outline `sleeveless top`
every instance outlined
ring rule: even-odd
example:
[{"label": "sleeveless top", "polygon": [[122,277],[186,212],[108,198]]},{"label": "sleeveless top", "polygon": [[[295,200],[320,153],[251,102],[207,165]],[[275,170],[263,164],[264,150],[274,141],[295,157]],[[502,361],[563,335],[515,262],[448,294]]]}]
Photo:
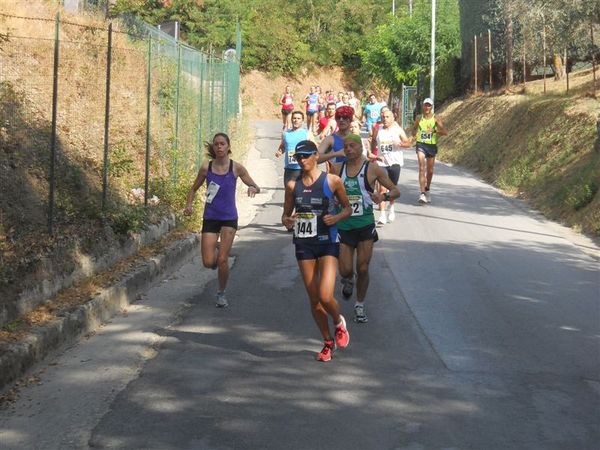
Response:
[{"label": "sleeveless top", "polygon": [[392,125],[389,129],[379,125],[376,139],[378,152],[377,155],[383,158],[383,161],[377,161],[378,165],[383,167],[387,167],[398,164],[399,166],[404,166],[403,151],[396,146],[394,142],[400,140],[400,131],[397,125]]},{"label": "sleeveless top", "polygon": [[[432,145],[436,145],[437,141],[436,124],[434,114],[432,117],[428,119],[423,117],[419,120],[419,124],[416,135],[416,142],[421,143]],[[433,131],[431,132],[425,131],[430,127]]]},{"label": "sleeveless top", "polygon": [[301,176],[297,179],[294,190],[294,195],[296,219],[294,231],[294,243],[332,244],[338,242],[338,234],[336,226],[328,226],[323,221],[323,215],[330,213],[334,213],[334,195],[327,181],[327,174],[321,171],[321,174],[315,182],[309,186],[305,186]]},{"label": "sleeveless top", "polygon": [[298,142],[308,139],[308,130],[304,128],[299,128],[296,130],[287,130],[283,133],[284,149],[284,159],[285,157],[284,166],[286,169],[299,170],[302,168],[297,162],[294,157],[295,153],[295,148]]},{"label": "sleeveless top", "polygon": [[229,169],[227,173],[222,175],[216,174],[212,171],[212,161],[209,162],[206,180],[207,187],[204,214],[204,219],[225,221],[226,220],[238,220],[238,214],[235,201],[236,189],[236,177],[233,171],[233,161],[230,159]]},{"label": "sleeveless top", "polygon": [[374,223],[373,202],[369,194],[373,192],[373,188],[369,184],[367,176],[369,162],[365,161],[361,167],[357,175],[353,177],[348,176],[347,171],[347,165],[345,161],[341,166],[340,176],[344,184],[346,191],[352,210],[352,215],[348,218],[340,221],[337,225],[340,230],[349,230],[361,228]]},{"label": "sleeveless top", "polygon": [[365,113],[366,117],[366,121],[370,123],[375,123],[380,120],[380,112],[383,106],[384,105],[378,102],[373,104],[367,103],[364,108]]},{"label": "sleeveless top", "polygon": [[[344,138],[340,136],[337,133],[333,133],[333,138],[332,151],[336,151],[343,150],[344,148]],[[333,158],[332,162],[337,163],[345,162],[347,159],[345,155],[341,155],[343,156],[338,156],[334,158]]]},{"label": "sleeveless top", "polygon": [[309,94],[308,96],[307,107],[307,111],[312,112],[317,112],[318,110],[319,94],[313,93],[315,94]]},{"label": "sleeveless top", "polygon": [[284,93],[281,100],[282,108],[282,109],[287,110],[293,110],[294,108],[292,96],[291,94]]}]

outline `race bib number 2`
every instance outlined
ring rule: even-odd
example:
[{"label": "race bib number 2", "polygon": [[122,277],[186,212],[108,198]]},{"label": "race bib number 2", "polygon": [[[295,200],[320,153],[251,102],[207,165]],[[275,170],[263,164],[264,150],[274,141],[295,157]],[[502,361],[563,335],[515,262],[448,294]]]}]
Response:
[{"label": "race bib number 2", "polygon": [[362,216],[363,214],[363,202],[362,195],[348,195],[348,199],[351,207],[352,209],[352,216]]},{"label": "race bib number 2", "polygon": [[313,213],[298,213],[296,218],[295,231],[295,236],[298,238],[309,238],[317,236],[317,216]]}]

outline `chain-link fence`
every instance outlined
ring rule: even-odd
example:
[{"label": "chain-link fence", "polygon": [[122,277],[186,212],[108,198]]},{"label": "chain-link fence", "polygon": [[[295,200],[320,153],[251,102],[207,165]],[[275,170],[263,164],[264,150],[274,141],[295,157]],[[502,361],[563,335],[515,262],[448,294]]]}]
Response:
[{"label": "chain-link fence", "polygon": [[[202,162],[203,142],[219,131],[227,132],[230,124],[239,112],[239,72],[240,38],[234,56],[226,59],[194,49],[134,18],[124,18],[108,24],[98,17],[91,23],[55,18],[29,17],[0,14],[0,144],[4,150],[0,154],[0,225],[4,228],[20,227],[18,234],[47,229],[51,235],[56,226],[69,227],[75,217],[99,218],[136,194],[146,206],[153,195],[153,186],[170,182],[175,184],[184,176],[188,180]],[[101,6],[103,2],[89,2]]]}]

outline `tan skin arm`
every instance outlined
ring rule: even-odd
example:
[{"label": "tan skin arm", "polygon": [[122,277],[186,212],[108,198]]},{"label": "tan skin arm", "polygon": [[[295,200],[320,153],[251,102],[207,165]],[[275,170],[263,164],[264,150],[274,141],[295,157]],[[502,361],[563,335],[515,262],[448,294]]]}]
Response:
[{"label": "tan skin arm", "polygon": [[440,118],[436,116],[435,118],[436,124],[436,133],[443,136],[448,135],[448,132],[444,127],[442,123]]},{"label": "tan skin arm", "polygon": [[415,121],[412,128],[412,133],[416,138],[416,135],[421,117],[423,116],[419,115],[415,120]]},{"label": "tan skin arm", "polygon": [[335,215],[327,214],[323,216],[323,222],[329,226],[333,225],[351,216],[352,210],[342,181],[339,176],[332,174],[327,174],[327,181],[338,202],[342,209]]},{"label": "tan skin arm", "polygon": [[257,194],[260,193],[260,189],[250,176],[246,168],[242,165],[236,162],[235,161],[233,169],[235,175],[239,177],[242,181],[248,188],[247,194],[249,197],[253,197]]},{"label": "tan skin arm", "polygon": [[296,182],[294,181],[289,181],[285,187],[284,200],[284,204],[282,218],[282,223],[288,230],[294,228],[295,223],[297,215],[293,214],[294,210],[294,199],[293,195]]},{"label": "tan skin arm", "polygon": [[317,163],[319,164],[330,160],[339,156],[345,156],[343,149],[339,150],[340,151],[324,153],[333,146],[333,135],[329,135],[318,145],[318,151],[319,155]]},{"label": "tan skin arm", "polygon": [[185,215],[189,215],[192,213],[193,205],[193,200],[195,195],[197,191],[205,181],[208,170],[208,161],[206,161],[201,167],[198,172],[197,176],[190,190],[187,195],[186,202],[186,206],[183,212]]},{"label": "tan skin arm", "polygon": [[[376,180],[381,185],[390,191],[388,192],[391,200],[400,197],[400,192],[398,188],[391,180],[388,176],[386,171],[382,168],[376,165],[369,165],[368,175],[369,183],[372,187]],[[384,201],[384,193],[376,192],[371,193],[371,197],[374,203],[378,204]]]},{"label": "tan skin arm", "polygon": [[283,138],[282,138],[279,145],[275,155],[278,159],[284,152],[285,145],[284,142]]},{"label": "tan skin arm", "polygon": [[370,148],[367,154],[368,159],[371,161],[383,161],[383,159],[375,154],[374,152],[377,145],[377,135],[379,130],[379,126],[375,131],[371,130],[372,136],[371,134],[370,143]]}]

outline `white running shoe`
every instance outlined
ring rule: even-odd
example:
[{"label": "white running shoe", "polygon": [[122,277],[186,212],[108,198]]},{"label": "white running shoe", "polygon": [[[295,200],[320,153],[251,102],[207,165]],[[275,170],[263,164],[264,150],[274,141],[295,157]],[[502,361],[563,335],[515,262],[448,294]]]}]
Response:
[{"label": "white running shoe", "polygon": [[430,191],[425,191],[425,195],[427,202],[427,203],[431,203],[431,196]]},{"label": "white running shoe", "polygon": [[354,306],[354,311],[355,315],[354,320],[357,323],[364,323],[368,322],[368,319],[365,312],[365,308],[364,305],[358,304]]},{"label": "white running shoe", "polygon": [[380,214],[378,221],[379,224],[386,224],[387,222],[387,215],[385,211],[382,211]]},{"label": "white running shoe", "polygon": [[225,292],[218,292],[217,295],[216,307],[223,308],[228,307],[228,302],[225,296]]},{"label": "white running shoe", "polygon": [[390,223],[394,221],[395,219],[395,212],[393,206],[390,206],[390,210],[388,214],[388,220]]},{"label": "white running shoe", "polygon": [[419,197],[419,198],[418,202],[422,204],[426,204],[428,201],[426,197],[425,193],[421,193]]}]

